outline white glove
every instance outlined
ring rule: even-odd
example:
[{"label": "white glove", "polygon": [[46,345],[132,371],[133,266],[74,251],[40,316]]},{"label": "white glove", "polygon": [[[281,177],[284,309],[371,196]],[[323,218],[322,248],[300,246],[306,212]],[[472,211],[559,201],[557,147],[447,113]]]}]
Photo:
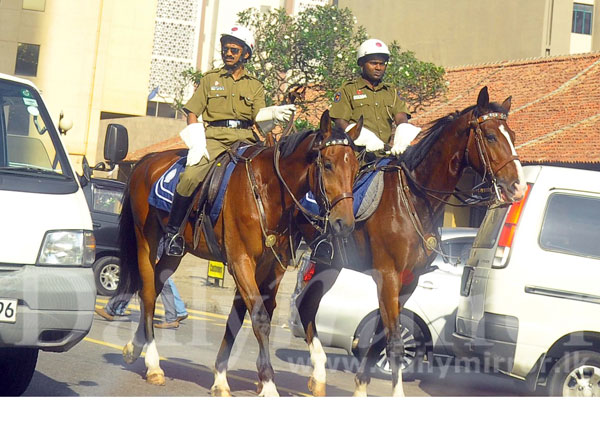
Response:
[{"label": "white glove", "polygon": [[285,105],[275,106],[273,112],[273,118],[276,122],[283,123],[287,122],[295,111],[296,110],[296,106],[292,104]]},{"label": "white glove", "polygon": [[289,105],[273,106],[261,108],[257,114],[255,121],[256,123],[264,133],[270,132],[275,126],[275,121],[280,123],[288,121],[292,114],[296,109],[296,105],[290,104]]},{"label": "white glove", "polygon": [[[358,146],[364,146],[368,152],[378,151],[384,149],[384,142],[373,132],[363,126],[361,131],[359,137],[354,140],[354,144]],[[349,131],[355,124],[353,123],[348,125],[345,131]]]},{"label": "white glove", "polygon": [[394,136],[394,142],[390,152],[393,155],[398,155],[403,153],[413,140],[414,140],[421,130],[420,128],[408,123],[400,123],[397,127]]},{"label": "white glove", "polygon": [[180,136],[189,149],[187,157],[186,166],[194,165],[199,163],[203,156],[209,159],[209,155],[207,150],[204,123],[192,123],[180,132]]}]

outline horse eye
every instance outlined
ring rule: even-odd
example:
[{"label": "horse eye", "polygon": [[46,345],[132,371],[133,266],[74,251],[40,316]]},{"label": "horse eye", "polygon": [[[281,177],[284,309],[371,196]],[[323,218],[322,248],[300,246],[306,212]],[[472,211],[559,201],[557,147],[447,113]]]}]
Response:
[{"label": "horse eye", "polygon": [[496,142],[497,140],[495,135],[489,134],[487,136],[486,134],[486,139],[491,142]]},{"label": "horse eye", "polygon": [[324,162],[324,166],[326,170],[332,171],[333,169],[333,163],[331,161],[327,160]]}]

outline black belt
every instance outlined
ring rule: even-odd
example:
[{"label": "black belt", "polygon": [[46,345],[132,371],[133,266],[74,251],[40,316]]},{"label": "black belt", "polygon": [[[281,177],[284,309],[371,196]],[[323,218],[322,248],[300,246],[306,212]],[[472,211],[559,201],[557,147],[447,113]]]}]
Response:
[{"label": "black belt", "polygon": [[222,127],[231,128],[248,129],[252,127],[253,122],[246,120],[219,120],[217,121],[207,122],[207,125],[211,127]]}]

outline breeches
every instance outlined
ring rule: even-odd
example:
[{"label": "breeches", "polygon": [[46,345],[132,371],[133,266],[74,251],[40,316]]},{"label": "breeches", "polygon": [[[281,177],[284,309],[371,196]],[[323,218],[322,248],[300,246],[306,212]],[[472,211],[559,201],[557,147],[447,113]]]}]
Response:
[{"label": "breeches", "polygon": [[229,146],[213,139],[207,139],[207,150],[211,159],[209,160],[204,156],[198,164],[190,166],[186,166],[179,179],[179,182],[176,188],[177,193],[182,196],[191,196],[198,186],[205,178],[210,168],[218,156],[229,148]]}]

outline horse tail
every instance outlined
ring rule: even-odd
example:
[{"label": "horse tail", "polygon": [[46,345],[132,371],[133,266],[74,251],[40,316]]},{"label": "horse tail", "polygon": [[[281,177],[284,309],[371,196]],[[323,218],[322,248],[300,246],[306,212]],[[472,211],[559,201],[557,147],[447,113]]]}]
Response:
[{"label": "horse tail", "polygon": [[120,268],[119,283],[115,294],[123,294],[136,293],[140,290],[142,285],[138,264],[138,254],[131,200],[129,182],[124,190],[122,208],[119,221],[119,237],[120,259]]}]

